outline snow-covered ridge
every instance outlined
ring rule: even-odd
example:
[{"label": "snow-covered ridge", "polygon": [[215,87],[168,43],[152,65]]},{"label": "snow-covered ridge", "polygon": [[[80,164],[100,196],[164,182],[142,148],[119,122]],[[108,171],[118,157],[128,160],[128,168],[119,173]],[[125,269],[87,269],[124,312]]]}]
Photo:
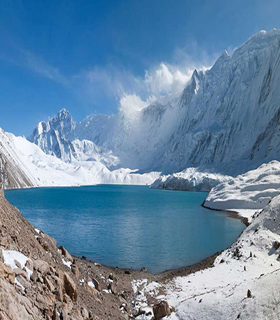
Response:
[{"label": "snow-covered ridge", "polygon": [[170,190],[193,191],[210,191],[214,187],[223,182],[231,181],[234,179],[230,176],[224,175],[217,173],[213,173],[206,171],[202,171],[198,168],[187,168],[181,172],[172,174],[170,175],[166,175],[160,176],[157,180],[152,183],[151,188],[166,189]]},{"label": "snow-covered ridge", "polygon": [[[58,158],[45,153],[35,144],[30,142],[23,137],[17,137],[0,129],[0,155],[4,160],[6,177],[2,178],[5,180],[4,188],[10,188],[60,186],[72,186],[91,185],[103,183],[106,184],[151,184],[160,174],[155,172],[143,174],[139,174],[129,169],[122,168],[110,171],[105,165],[100,162],[100,157],[103,156],[99,153],[95,159],[93,154],[91,161],[83,160],[72,162],[65,162]],[[75,142],[77,149],[87,150],[87,142],[83,141]],[[112,157],[112,162],[115,158],[108,154],[108,158]]]},{"label": "snow-covered ridge", "polygon": [[100,147],[103,153],[110,152],[119,161],[112,163],[112,167],[126,167],[143,171],[160,171],[166,174],[181,171],[189,167],[226,165],[230,168],[234,168],[234,172],[223,172],[227,174],[239,174],[243,172],[238,165],[241,161],[246,162],[249,169],[255,168],[262,163],[280,159],[280,139],[278,135],[280,114],[279,102],[280,98],[279,84],[280,80],[280,30],[273,30],[269,32],[262,31],[254,35],[233,52],[231,56],[224,52],[209,71],[195,71],[181,95],[155,102],[130,117],[122,111],[114,115],[103,115],[97,114],[89,116],[82,122],[76,123],[67,111],[63,110],[54,118],[44,124],[40,123],[29,139],[38,145],[46,153],[52,154],[66,161],[75,160],[75,148],[72,143],[75,139],[91,141],[94,145]]},{"label": "snow-covered ridge", "polygon": [[270,201],[273,198],[280,194],[280,162],[276,161],[269,162],[271,163],[261,165],[258,169],[252,170],[229,181],[220,184],[213,188],[210,192],[204,203],[205,206],[213,209],[237,211],[244,216],[249,216],[258,209],[263,209]]}]

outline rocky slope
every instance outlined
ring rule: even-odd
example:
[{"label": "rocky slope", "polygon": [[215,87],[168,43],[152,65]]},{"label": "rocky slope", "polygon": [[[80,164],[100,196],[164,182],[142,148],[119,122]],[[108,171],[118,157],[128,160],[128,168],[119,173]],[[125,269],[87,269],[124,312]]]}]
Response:
[{"label": "rocky slope", "polygon": [[[69,146],[75,138],[82,140],[89,140],[104,150],[111,151],[118,160],[113,166],[127,167],[144,171],[156,170],[166,173],[178,172],[191,166],[214,165],[225,165],[229,171],[224,173],[236,174],[244,172],[243,163],[247,163],[246,170],[254,168],[262,163],[279,158],[280,154],[279,133],[279,93],[278,86],[280,79],[280,31],[274,30],[268,32],[262,31],[254,35],[233,52],[231,56],[224,52],[209,71],[203,72],[194,71],[192,77],[181,95],[167,98],[156,102],[138,112],[128,114],[122,111],[114,115],[91,115],[80,123],[75,123],[70,114],[63,110],[57,116],[46,123],[41,122],[29,139],[40,146],[44,152],[49,153],[68,160],[72,157],[72,150]],[[69,129],[66,134],[64,127]],[[65,138],[68,142],[65,148]]]}]

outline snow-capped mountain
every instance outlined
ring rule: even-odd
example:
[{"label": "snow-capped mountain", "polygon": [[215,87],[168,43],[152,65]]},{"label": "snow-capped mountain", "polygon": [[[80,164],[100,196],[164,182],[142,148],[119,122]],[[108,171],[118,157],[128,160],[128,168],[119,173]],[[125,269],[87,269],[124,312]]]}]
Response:
[{"label": "snow-capped mountain", "polygon": [[[280,79],[280,31],[273,30],[269,32],[262,31],[254,35],[233,52],[230,57],[225,51],[210,69],[205,72],[195,70],[188,84],[180,96],[171,97],[163,102],[158,101],[131,116],[121,111],[114,115],[91,115],[81,122],[76,123],[68,112],[64,109],[55,117],[46,123],[40,122],[29,139],[36,144],[45,152],[56,156],[69,162],[75,156],[76,150],[72,143],[75,139],[91,141],[103,151],[109,152],[119,160],[112,162],[113,166],[127,167],[144,171],[156,170],[168,173],[180,171],[191,166],[230,164],[246,161],[246,168],[255,167],[261,163],[280,158],[279,120],[280,116],[280,93],[279,89]],[[239,167],[235,165],[236,174]]]},{"label": "snow-capped mountain", "polygon": [[[63,108],[58,114],[47,122],[40,122],[34,130],[28,140],[36,144],[46,153],[54,156],[66,162],[87,161],[98,161],[106,165],[107,167],[116,166],[119,162],[118,158],[113,155],[111,151],[103,150],[103,148],[96,145],[93,141],[83,139],[79,140],[74,137],[78,135],[81,124],[78,123],[77,130],[75,130],[77,124],[69,112]],[[87,128],[86,124],[82,127]],[[96,138],[91,140],[97,140]]]},{"label": "snow-capped mountain", "polygon": [[37,144],[45,153],[53,155],[65,161],[71,161],[73,154],[75,151],[71,142],[72,138],[72,133],[75,129],[76,123],[69,112],[65,109],[62,109],[58,114],[47,122],[41,121],[34,130],[29,140]]},{"label": "snow-capped mountain", "polygon": [[[98,148],[95,157],[89,159],[87,153],[88,149],[92,150],[92,142],[78,141],[74,140],[73,143],[81,159],[70,162],[66,162],[52,155],[44,153],[36,144],[29,142],[25,137],[17,137],[10,133],[6,133],[0,128],[0,185],[6,189],[34,187],[59,186],[70,186],[91,185],[103,183],[106,184],[150,184],[159,177],[159,173],[153,172],[145,174],[139,174],[129,169],[110,170],[99,160],[102,160],[102,153]],[[112,162],[116,159],[107,153],[104,157]],[[83,160],[82,156],[86,157]]]}]

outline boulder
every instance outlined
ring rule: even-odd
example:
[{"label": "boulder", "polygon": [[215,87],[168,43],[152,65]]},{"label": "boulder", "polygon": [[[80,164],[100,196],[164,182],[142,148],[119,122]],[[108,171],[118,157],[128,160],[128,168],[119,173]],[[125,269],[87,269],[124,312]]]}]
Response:
[{"label": "boulder", "polygon": [[153,310],[155,320],[159,320],[165,317],[170,315],[171,313],[168,303],[166,301],[162,301],[154,305]]},{"label": "boulder", "polygon": [[99,282],[94,278],[92,278],[92,281],[97,291],[98,289],[99,293],[101,290],[101,286]]},{"label": "boulder", "polygon": [[64,274],[64,289],[66,293],[72,300],[72,301],[76,301],[77,299],[77,290],[76,285],[72,278],[71,278],[69,274],[65,273]]},{"label": "boulder", "polygon": [[73,262],[73,258],[66,249],[62,246],[59,247],[59,248],[66,259],[72,262]]},{"label": "boulder", "polygon": [[5,235],[5,237],[0,237],[0,246],[1,246],[5,248],[7,247],[8,243],[8,239]]},{"label": "boulder", "polygon": [[251,298],[252,296],[251,292],[248,288],[247,294],[247,298]]},{"label": "boulder", "polygon": [[41,274],[45,275],[50,271],[50,267],[48,263],[46,261],[40,260],[35,260],[34,263],[34,269],[41,273]]},{"label": "boulder", "polygon": [[110,284],[109,282],[108,288],[113,294],[117,295],[118,291],[117,292],[117,287],[115,283],[111,282]]},{"label": "boulder", "polygon": [[59,302],[62,302],[63,300],[63,292],[62,287],[58,287],[54,292],[54,294],[56,298]]},{"label": "boulder", "polygon": [[55,288],[50,278],[46,276],[44,279],[44,282],[48,289],[52,292],[56,289]]},{"label": "boulder", "polygon": [[89,317],[89,313],[86,308],[83,307],[82,306],[80,311],[83,318],[88,319]]},{"label": "boulder", "polygon": [[26,262],[25,267],[32,271],[33,271],[33,261],[30,259],[29,258]]},{"label": "boulder", "polygon": [[85,289],[87,291],[92,294],[92,295],[97,296],[98,292],[95,288],[93,288],[90,286],[85,282],[84,281],[83,286]]},{"label": "boulder", "polygon": [[19,276],[20,275],[26,278],[27,279],[28,279],[28,275],[26,271],[22,269],[16,268],[12,271],[15,273],[15,276]]},{"label": "boulder", "polygon": [[280,245],[280,243],[277,241],[275,241],[273,245],[273,246],[275,250],[279,249]]},{"label": "boulder", "polygon": [[76,264],[72,264],[71,266],[71,270],[72,272],[75,276],[78,281],[79,278],[79,269],[77,265]]},{"label": "boulder", "polygon": [[17,278],[17,279],[19,282],[25,289],[29,289],[31,286],[30,282],[27,281],[26,278],[21,275],[20,274]]}]

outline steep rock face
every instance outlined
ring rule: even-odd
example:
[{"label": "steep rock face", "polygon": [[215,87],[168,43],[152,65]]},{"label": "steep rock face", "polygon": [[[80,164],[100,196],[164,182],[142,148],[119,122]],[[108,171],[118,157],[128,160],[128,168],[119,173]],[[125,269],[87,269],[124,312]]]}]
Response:
[{"label": "steep rock face", "polygon": [[72,132],[74,131],[76,124],[74,120],[70,114],[66,109],[62,109],[58,114],[47,122],[40,122],[34,130],[32,134],[28,139],[33,142],[37,144],[45,153],[53,155],[65,161],[71,161],[73,154],[75,151],[71,142],[72,136]]},{"label": "steep rock face", "polygon": [[[142,169],[143,171],[156,170],[168,173],[182,170],[189,166],[214,165],[234,163],[238,174],[238,164],[241,160],[247,162],[247,167],[255,167],[263,162],[267,162],[280,156],[279,131],[279,93],[278,86],[280,82],[280,31],[273,30],[269,32],[262,31],[254,35],[243,44],[230,56],[225,51],[211,69],[205,72],[194,71],[192,77],[181,95],[158,101],[138,112],[129,115],[122,111],[115,115],[93,115],[88,117],[80,123],[70,128],[67,138],[71,142],[74,138],[90,140],[104,149],[112,151],[115,156],[119,158],[119,166]],[[37,130],[36,136],[29,138],[47,152],[60,155],[54,151],[53,146],[49,147],[48,138],[42,130]],[[64,129],[57,132],[65,137]],[[65,152],[72,153],[64,148]]]}]

